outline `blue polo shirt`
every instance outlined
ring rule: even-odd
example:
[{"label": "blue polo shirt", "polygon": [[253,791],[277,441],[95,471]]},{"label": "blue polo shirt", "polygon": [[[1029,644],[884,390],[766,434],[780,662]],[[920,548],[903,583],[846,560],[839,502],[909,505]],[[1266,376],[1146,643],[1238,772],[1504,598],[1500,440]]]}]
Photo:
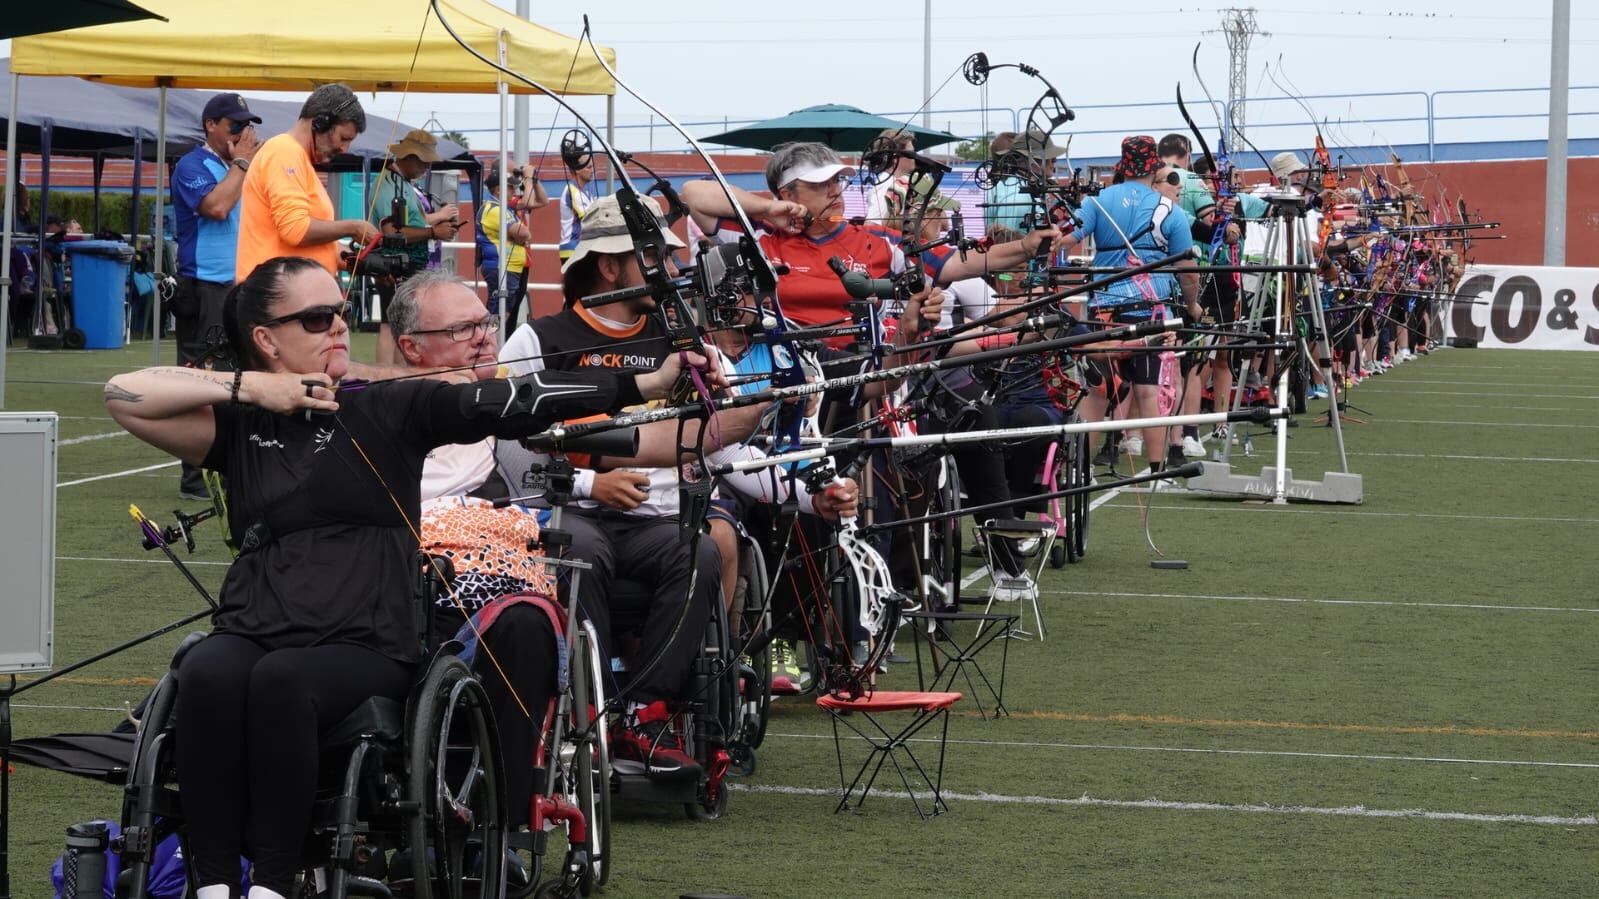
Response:
[{"label": "blue polo shirt", "polygon": [[198,212],[199,203],[227,176],[228,165],[203,143],[181,158],[174,169],[172,181],[179,271],[180,275],[205,281],[224,284],[234,282],[241,204],[236,202],[225,218],[219,220],[207,218]]},{"label": "blue polo shirt", "polygon": [[[1191,218],[1180,207],[1172,206],[1159,226],[1161,238],[1157,239],[1151,224],[1162,197],[1154,190],[1138,182],[1125,182],[1105,189],[1097,196],[1086,197],[1078,212],[1083,239],[1093,236],[1096,248],[1093,266],[1125,268],[1129,266],[1129,253],[1124,235],[1130,240],[1133,251],[1143,263],[1192,250]],[[1144,299],[1134,279],[1127,279],[1108,286],[1096,294],[1093,305],[1114,305]],[[1164,299],[1178,294],[1176,276],[1166,271],[1149,274],[1156,297]]]}]

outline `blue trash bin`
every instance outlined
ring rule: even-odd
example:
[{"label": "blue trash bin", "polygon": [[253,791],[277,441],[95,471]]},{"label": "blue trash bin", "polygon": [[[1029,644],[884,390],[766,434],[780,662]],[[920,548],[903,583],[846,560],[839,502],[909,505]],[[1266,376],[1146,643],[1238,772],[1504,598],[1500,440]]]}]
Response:
[{"label": "blue trash bin", "polygon": [[126,286],[134,253],[131,246],[123,242],[90,240],[63,243],[63,247],[71,259],[73,280],[73,323],[84,335],[86,349],[118,349],[124,345]]}]

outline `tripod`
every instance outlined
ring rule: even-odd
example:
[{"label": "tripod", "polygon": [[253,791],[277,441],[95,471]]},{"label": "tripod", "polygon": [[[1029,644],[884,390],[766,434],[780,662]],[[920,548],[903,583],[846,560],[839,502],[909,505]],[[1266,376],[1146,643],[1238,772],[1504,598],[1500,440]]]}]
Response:
[{"label": "tripod", "polygon": [[[1307,295],[1312,334],[1320,337],[1321,352],[1313,359],[1307,339],[1298,337],[1299,352],[1316,365],[1329,389],[1328,423],[1333,429],[1341,473],[1349,473],[1341,426],[1341,407],[1331,367],[1330,336],[1321,305],[1321,283],[1315,275],[1279,272],[1255,280],[1255,289],[1250,295],[1245,322],[1256,327],[1273,316],[1278,336],[1295,327],[1297,299],[1302,291]],[[1291,265],[1314,246],[1306,218],[1307,198],[1287,190],[1268,195],[1268,233],[1263,257],[1268,265]],[[1285,504],[1288,497],[1287,418],[1280,418],[1273,422],[1277,438],[1275,471],[1271,494],[1274,503]],[[1275,401],[1286,408],[1290,384],[1290,369],[1278,358]],[[1234,386],[1233,407],[1237,408],[1243,397],[1247,372],[1242,371]],[[1220,461],[1227,464],[1230,456],[1230,441],[1222,447]],[[1247,368],[1253,360],[1244,359],[1242,365]],[[1275,308],[1267,306],[1275,298]]]}]

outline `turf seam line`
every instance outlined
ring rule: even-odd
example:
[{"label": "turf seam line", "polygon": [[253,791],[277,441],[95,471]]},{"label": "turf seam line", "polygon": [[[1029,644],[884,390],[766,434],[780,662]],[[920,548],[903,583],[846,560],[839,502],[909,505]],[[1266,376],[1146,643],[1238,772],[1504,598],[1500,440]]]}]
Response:
[{"label": "turf seam line", "polygon": [[1598,613],[1599,608],[1530,606],[1470,603],[1417,602],[1344,599],[1323,599],[1288,597],[1169,593],[1145,593],[1106,591],[1085,591],[1058,589],[1047,589],[1040,592],[1049,595],[1057,595],[1123,598],[1188,599],[1271,603],[1434,608],[1475,610]]},{"label": "turf seam line", "polygon": [[[1036,796],[1016,796],[983,792],[967,793],[944,790],[941,795],[948,800],[1002,804],[1188,811],[1220,811],[1242,813],[1319,815],[1345,817],[1409,819],[1482,823],[1514,823],[1561,826],[1599,826],[1599,817],[1592,815],[1573,816],[1455,812],[1420,809],[1377,809],[1364,806],[1321,807],[1296,805],[1240,804],[1163,800],[1155,798],[1140,800],[1103,799],[1085,795],[1075,798]],[[787,795],[838,797],[838,789],[773,785],[735,784],[728,785],[735,791]],[[910,799],[912,795],[904,791],[875,789],[871,793],[885,798]],[[919,801],[928,798],[925,794],[917,794]]]},{"label": "turf seam line", "polygon": [[[1083,750],[1255,756],[1361,761],[1382,761],[1532,767],[1599,769],[1599,762],[1574,762],[1533,760],[1411,756],[1380,754],[1334,753],[1283,750],[1268,750],[1155,746],[1130,744],[1056,743],[1029,741],[951,739],[945,741],[950,744],[1020,748]],[[768,732],[768,737],[820,740],[832,740],[829,734],[793,734]],[[908,741],[935,744],[938,739],[917,737]]]},{"label": "turf seam line", "polygon": [[[1124,724],[1149,724],[1208,727],[1413,735],[1436,735],[1554,739],[1599,740],[1599,731],[1580,731],[1449,725],[1391,725],[1352,723],[1247,719],[1192,718],[1174,715],[1125,713],[1095,714],[1042,710],[1011,709],[1010,717],[1018,719]],[[976,712],[958,713],[976,716]]]}]

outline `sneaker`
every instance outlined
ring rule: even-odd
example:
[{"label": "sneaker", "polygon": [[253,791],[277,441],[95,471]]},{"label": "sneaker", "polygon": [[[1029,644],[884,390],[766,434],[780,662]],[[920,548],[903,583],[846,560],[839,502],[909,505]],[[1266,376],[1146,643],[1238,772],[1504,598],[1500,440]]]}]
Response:
[{"label": "sneaker", "polygon": [[1185,464],[1187,460],[1186,451],[1186,446],[1174,444],[1168,446],[1168,450],[1165,462],[1168,467],[1174,467],[1180,465]]},{"label": "sneaker", "polygon": [[212,498],[204,479],[201,469],[185,466],[180,483],[180,499],[185,501],[210,503]]},{"label": "sneaker", "polygon": [[1127,455],[1135,458],[1143,456],[1144,444],[1142,436],[1130,435],[1123,439],[1123,452]]},{"label": "sneaker", "polygon": [[1188,458],[1203,458],[1205,454],[1205,450],[1201,441],[1194,437],[1189,436],[1185,436],[1182,444],[1181,451],[1182,455]]},{"label": "sneaker", "polygon": [[803,692],[807,687],[807,673],[800,667],[795,647],[788,640],[773,640],[772,649],[772,689],[775,695],[793,695]]},{"label": "sneaker", "polygon": [[1225,424],[1218,424],[1213,430],[1211,434],[1211,439],[1218,441],[1224,444],[1229,440],[1229,427]]},{"label": "sneaker", "polygon": [[702,766],[684,751],[681,742],[671,726],[671,718],[664,701],[657,701],[637,710],[633,716],[634,722],[614,733],[611,745],[615,767],[623,773],[642,773],[651,779],[678,781],[697,780],[703,772]]}]

